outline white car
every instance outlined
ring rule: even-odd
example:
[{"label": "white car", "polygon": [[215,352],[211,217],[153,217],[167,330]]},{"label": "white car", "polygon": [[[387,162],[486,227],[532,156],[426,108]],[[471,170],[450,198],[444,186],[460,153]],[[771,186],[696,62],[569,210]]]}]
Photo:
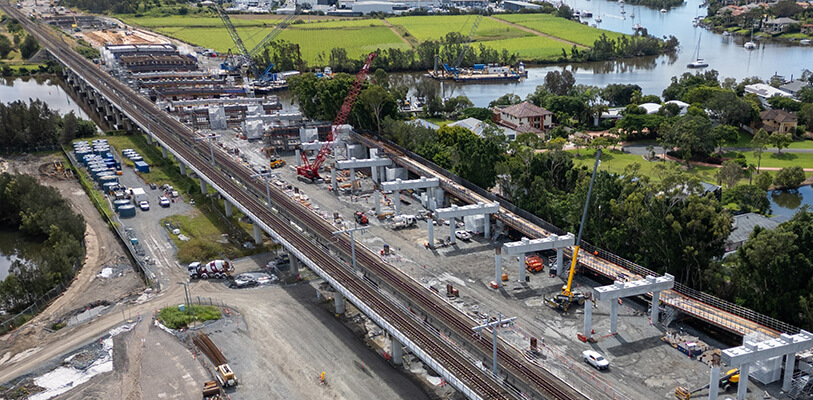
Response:
[{"label": "white car", "polygon": [[159,199],[159,202],[160,206],[165,207],[169,207],[170,205],[170,201],[167,197],[163,196],[162,195]]},{"label": "white car", "polygon": [[471,235],[468,231],[463,230],[459,230],[455,232],[455,237],[461,240],[466,241],[471,240],[472,236]]},{"label": "white car", "polygon": [[141,201],[139,204],[140,209],[143,211],[148,211],[150,208],[149,203],[146,201]]},{"label": "white car", "polygon": [[602,356],[601,354],[593,350],[585,350],[582,354],[585,362],[600,370],[609,369],[609,361]]}]

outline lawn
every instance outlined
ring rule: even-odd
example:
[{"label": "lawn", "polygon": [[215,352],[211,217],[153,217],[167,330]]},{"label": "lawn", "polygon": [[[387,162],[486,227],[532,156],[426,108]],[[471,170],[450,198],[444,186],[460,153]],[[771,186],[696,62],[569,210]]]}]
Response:
[{"label": "lawn", "polygon": [[[163,27],[223,27],[223,23],[220,18],[216,17],[197,16],[145,17],[135,17],[131,14],[121,14],[117,16],[124,22],[128,24],[141,26],[146,28]],[[279,22],[276,20],[249,20],[232,18],[233,24],[238,27],[245,26],[256,26],[275,25]]]},{"label": "lawn", "polygon": [[[781,168],[792,166],[799,166],[803,168],[813,168],[813,153],[789,153],[785,151],[780,155],[776,154],[775,150],[770,150],[771,149],[762,153],[761,163],[760,167]],[[748,164],[757,164],[757,159],[751,151],[742,153],[746,158]]]},{"label": "lawn", "polygon": [[[604,149],[601,159],[600,170],[615,174],[623,174],[626,167],[634,163],[641,164],[641,172],[646,174],[651,170],[651,166],[648,168],[646,164],[650,164],[642,156],[623,153],[617,150]],[[573,163],[577,166],[585,165],[592,170],[595,160],[595,150],[589,149],[582,149],[578,150],[566,150],[574,155]]]},{"label": "lawn", "polygon": [[[444,36],[449,32],[460,32],[464,37],[469,34],[477,15],[445,15],[443,16],[413,16],[386,18],[391,24],[403,26],[410,34],[420,41],[436,40]],[[499,22],[489,18],[483,18],[480,23],[473,37],[473,41],[483,41],[530,36],[531,34]]]},{"label": "lawn", "polygon": [[548,35],[554,36],[559,38],[586,46],[592,46],[604,32],[610,39],[614,39],[624,35],[619,33],[595,28],[572,21],[546,14],[507,14],[495,16],[497,18],[523,26]]},{"label": "lawn", "polygon": [[192,305],[192,310],[186,310],[186,312],[181,312],[178,306],[171,306],[161,309],[159,313],[159,318],[164,325],[171,329],[179,329],[184,328],[193,321],[193,313],[195,320],[202,322],[209,320],[216,320],[221,318],[221,310],[215,306]]},{"label": "lawn", "polygon": [[534,62],[539,61],[554,61],[561,57],[563,47],[568,51],[570,47],[566,44],[549,38],[535,36],[526,37],[491,41],[484,43],[497,50],[506,49],[511,53],[517,52],[521,59]]},{"label": "lawn", "polygon": [[[368,26],[358,27],[331,28],[317,29],[317,26],[328,26],[345,21],[329,21],[322,23],[314,23],[306,25],[292,25],[280,33],[278,39],[285,40],[299,45],[304,59],[310,64],[323,65],[327,63],[327,58],[321,61],[318,56],[329,57],[330,51],[335,47],[346,48],[349,58],[358,58],[378,49],[389,48],[410,49],[409,45],[403,42],[400,37],[387,27],[381,26],[372,27]],[[156,28],[160,32],[186,42],[206,47],[222,52],[235,47],[225,28],[179,28]],[[262,40],[274,28],[270,27],[252,26],[254,27],[238,27],[237,30],[247,48],[251,48]],[[358,21],[347,21],[354,23]]]}]

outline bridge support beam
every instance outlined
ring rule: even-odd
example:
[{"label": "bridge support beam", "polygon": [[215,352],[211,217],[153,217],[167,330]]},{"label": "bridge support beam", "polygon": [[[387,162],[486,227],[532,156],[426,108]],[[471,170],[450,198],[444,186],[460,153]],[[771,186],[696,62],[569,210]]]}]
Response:
[{"label": "bridge support beam", "polygon": [[[519,282],[523,282],[525,281],[526,273],[526,267],[525,263],[526,253],[521,253],[518,255],[519,259],[519,276],[518,280]],[[488,218],[488,216],[485,217]]]},{"label": "bridge support beam", "polygon": [[710,373],[709,399],[710,400],[717,400],[719,393],[720,369],[720,365],[718,364],[713,366],[712,367]]},{"label": "bridge support beam", "polygon": [[232,204],[226,199],[224,199],[225,211],[226,218],[227,217],[232,217],[233,215]]},{"label": "bridge support beam", "polygon": [[183,162],[179,162],[179,166],[181,175],[186,176],[187,174],[186,167],[184,163]]},{"label": "bridge support beam", "polygon": [[746,363],[740,366],[740,374],[738,387],[737,394],[737,400],[746,400],[750,369],[750,363]]},{"label": "bridge support beam", "polygon": [[659,312],[660,314],[659,305],[660,291],[654,291],[652,298],[652,303],[650,315],[650,325],[654,325],[659,322]]},{"label": "bridge support beam", "polygon": [[262,230],[257,222],[254,222],[253,226],[254,228],[253,232],[254,240],[256,245],[262,245],[263,241]]},{"label": "bridge support beam", "polygon": [[391,349],[392,363],[395,365],[403,365],[403,345],[395,338],[391,337]]},{"label": "bridge support beam", "polygon": [[427,222],[428,240],[428,244],[430,248],[434,248],[434,228],[433,219],[428,217]]},{"label": "bridge support beam", "polygon": [[592,309],[594,304],[592,299],[586,299],[584,307],[584,328],[583,335],[590,339],[592,336]]},{"label": "bridge support beam", "polygon": [[563,277],[566,275],[564,269],[564,260],[563,258],[564,254],[564,249],[562,248],[558,248],[557,250],[556,261],[558,276]]},{"label": "bridge support beam", "polygon": [[484,214],[484,238],[488,241],[492,240],[491,239],[491,229],[490,214]]},{"label": "bridge support beam", "polygon": [[611,317],[610,326],[610,331],[608,331],[612,334],[617,333],[617,328],[618,308],[619,304],[618,303],[618,299],[612,299],[611,302],[611,314],[610,319]]},{"label": "bridge support beam", "polygon": [[162,157],[164,158],[168,158],[168,149],[167,151],[166,147],[162,147]]},{"label": "bridge support beam", "polygon": [[351,194],[355,189],[355,179],[356,181],[355,174],[355,170],[354,168],[350,168],[350,180],[351,186],[350,185]]},{"label": "bridge support beam", "polygon": [[299,260],[294,254],[289,252],[290,268],[292,275],[295,275],[298,279],[299,275]]},{"label": "bridge support beam", "polygon": [[346,310],[346,301],[344,295],[343,295],[338,291],[336,291],[334,297],[335,312],[336,316],[344,314]]},{"label": "bridge support beam", "polygon": [[785,392],[789,392],[791,389],[793,374],[795,367],[795,353],[791,353],[786,355],[782,389]]},{"label": "bridge support beam", "polygon": [[[373,197],[375,209],[375,213],[377,217],[379,215],[381,214],[380,195],[380,191],[376,189],[374,192]],[[430,219],[430,223],[431,225],[431,221]]]},{"label": "bridge support beam", "polygon": [[[450,219],[449,217],[450,237],[450,243],[452,244],[456,244],[455,230],[456,226],[456,219],[455,217],[451,217]],[[397,200],[400,201],[400,199]]]},{"label": "bridge support beam", "polygon": [[201,179],[200,181],[200,185],[201,193],[205,195],[206,194],[208,193],[208,187],[205,181]]},{"label": "bridge support beam", "polygon": [[501,282],[502,268],[502,261],[501,248],[499,247],[495,249],[496,254],[495,255],[495,272],[494,281],[499,288]]},{"label": "bridge support beam", "polygon": [[302,165],[301,162],[301,153],[299,149],[297,149],[295,150],[295,154],[296,166],[298,167]]}]

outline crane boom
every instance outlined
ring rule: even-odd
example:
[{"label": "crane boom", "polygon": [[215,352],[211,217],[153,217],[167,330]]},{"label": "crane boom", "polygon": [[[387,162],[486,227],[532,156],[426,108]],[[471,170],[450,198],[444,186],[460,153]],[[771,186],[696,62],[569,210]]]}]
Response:
[{"label": "crane boom", "polygon": [[330,132],[325,143],[320,149],[313,163],[309,161],[306,152],[301,153],[302,165],[296,169],[299,175],[312,180],[320,177],[318,171],[332,151],[337,135],[338,128],[345,123],[360,93],[364,82],[373,60],[377,54],[370,52],[363,66],[357,74],[354,81],[349,90],[339,111],[332,124]]},{"label": "crane boom", "polygon": [[255,55],[278,36],[297,16],[298,12],[289,15],[274,28],[271,32],[249,51],[249,55]]},{"label": "crane boom", "polygon": [[587,197],[584,206],[577,238],[574,248],[567,284],[562,290],[562,294],[569,297],[572,297],[572,293],[571,288],[577,262],[577,258],[580,247],[580,243],[585,223],[594,182],[599,164],[600,163],[601,149],[597,150],[595,163],[588,189]]},{"label": "crane boom", "polygon": [[227,13],[223,9],[221,4],[216,3],[215,7],[220,18],[223,22],[231,38],[237,47],[241,55],[245,58],[246,64],[247,62],[252,74],[256,76],[260,73],[254,64],[251,60],[251,55],[237,32],[235,27]]},{"label": "crane boom", "polygon": [[478,14],[473,24],[469,34],[466,39],[464,46],[454,63],[453,66],[455,74],[459,74],[460,66],[470,46],[473,36],[477,30],[480,22],[483,16],[482,14]]}]

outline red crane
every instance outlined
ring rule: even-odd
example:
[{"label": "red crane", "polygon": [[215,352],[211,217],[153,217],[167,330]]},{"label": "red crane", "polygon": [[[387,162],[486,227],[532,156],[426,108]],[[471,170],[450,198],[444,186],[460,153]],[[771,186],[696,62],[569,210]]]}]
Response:
[{"label": "red crane", "polygon": [[296,168],[298,175],[312,180],[320,178],[318,171],[332,151],[337,137],[337,132],[340,126],[344,124],[358,97],[372,62],[377,53],[370,53],[367,58],[363,66],[357,74],[354,81],[345,98],[341,108],[332,124],[330,132],[325,143],[319,151],[313,163],[309,161],[306,153],[302,152],[301,157],[302,161],[302,165]]}]

